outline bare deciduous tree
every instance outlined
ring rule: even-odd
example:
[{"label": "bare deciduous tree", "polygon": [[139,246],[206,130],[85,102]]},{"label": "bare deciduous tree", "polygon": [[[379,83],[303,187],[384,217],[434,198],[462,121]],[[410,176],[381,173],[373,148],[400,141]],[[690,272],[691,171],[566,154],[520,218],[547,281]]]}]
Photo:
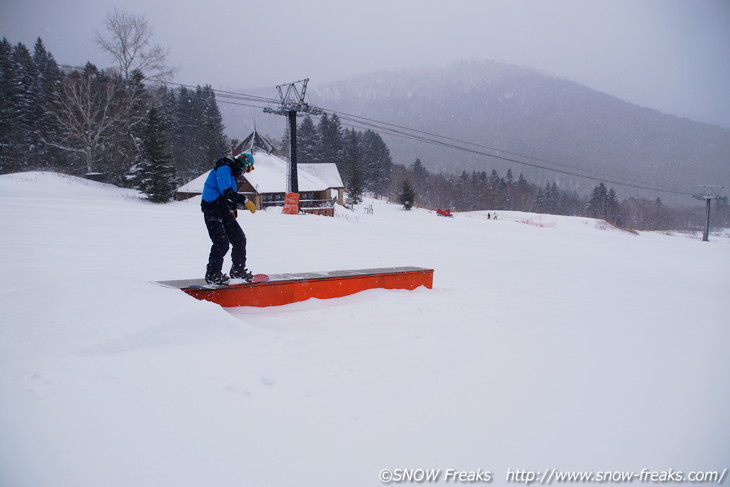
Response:
[{"label": "bare deciduous tree", "polygon": [[169,51],[156,44],[152,44],[153,33],[152,29],[144,16],[131,14],[116,9],[107,16],[105,23],[108,33],[108,37],[97,31],[94,31],[97,44],[112,55],[118,64],[121,74],[128,80],[134,70],[138,70],[144,74],[146,79],[164,81],[172,78],[178,69],[167,66],[167,58]]},{"label": "bare deciduous tree", "polygon": [[99,75],[94,66],[88,65],[82,72],[74,72],[64,79],[54,97],[54,109],[51,113],[58,129],[58,135],[55,140],[45,141],[48,145],[65,150],[84,154],[88,173],[97,170],[96,161],[113,133],[120,109],[120,102],[125,100],[119,89],[119,85],[112,80]]}]

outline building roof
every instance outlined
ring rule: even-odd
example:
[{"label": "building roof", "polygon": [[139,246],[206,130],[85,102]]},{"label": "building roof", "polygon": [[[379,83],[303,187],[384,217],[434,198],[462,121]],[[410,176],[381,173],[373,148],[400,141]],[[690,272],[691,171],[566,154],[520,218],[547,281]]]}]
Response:
[{"label": "building roof", "polygon": [[[243,175],[243,176],[259,194],[264,193],[285,193],[287,188],[287,162],[276,156],[262,152],[255,152],[254,157],[254,170]],[[320,191],[332,188],[340,188],[345,187],[335,163],[322,163],[318,164],[297,164],[299,192]],[[178,193],[202,193],[204,183],[208,173],[207,172],[177,189]]]},{"label": "building roof", "polygon": [[262,151],[272,155],[275,149],[273,145],[266,138],[261,135],[255,130],[242,142],[234,148],[233,153],[238,154],[245,152],[253,153]]}]

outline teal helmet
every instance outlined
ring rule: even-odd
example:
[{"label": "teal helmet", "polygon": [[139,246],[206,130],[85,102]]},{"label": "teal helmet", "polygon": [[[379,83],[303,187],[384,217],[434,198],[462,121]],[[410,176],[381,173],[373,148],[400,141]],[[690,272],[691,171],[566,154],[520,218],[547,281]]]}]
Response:
[{"label": "teal helmet", "polygon": [[245,152],[234,157],[234,161],[236,165],[242,172],[246,173],[252,171],[254,168],[254,158],[252,154]]}]

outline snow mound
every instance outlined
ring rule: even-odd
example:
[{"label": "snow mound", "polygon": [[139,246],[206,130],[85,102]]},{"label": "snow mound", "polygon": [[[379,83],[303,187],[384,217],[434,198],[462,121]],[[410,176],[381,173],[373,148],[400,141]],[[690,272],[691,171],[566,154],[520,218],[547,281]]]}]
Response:
[{"label": "snow mound", "polygon": [[68,199],[99,198],[105,199],[122,197],[129,198],[139,197],[139,192],[135,190],[120,188],[116,186],[68,175],[53,172],[33,171],[0,175],[0,191],[5,197],[42,198]]}]

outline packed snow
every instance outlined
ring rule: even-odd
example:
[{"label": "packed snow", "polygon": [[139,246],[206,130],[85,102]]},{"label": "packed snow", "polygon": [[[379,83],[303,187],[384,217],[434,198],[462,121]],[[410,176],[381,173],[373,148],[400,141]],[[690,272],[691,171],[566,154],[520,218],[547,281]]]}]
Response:
[{"label": "packed snow", "polygon": [[481,211],[440,218],[435,212],[369,199],[354,211],[338,208],[336,217],[282,215],[278,210],[239,213],[239,220],[248,238],[248,265],[257,274],[407,266],[435,268],[433,289],[371,290],[339,299],[307,301],[271,308],[223,308],[159,285],[154,281],[202,277],[210,245],[197,198],[161,205],[146,202],[135,192],[54,173],[0,175],[0,485],[9,487],[188,486],[379,486],[383,469],[433,469],[490,472],[493,485],[505,485],[509,471],[558,469],[563,471],[722,470],[730,465],[729,321],[730,311],[730,236],[713,235],[708,243],[696,236],[625,232],[591,219],[498,212],[496,222]]}]

